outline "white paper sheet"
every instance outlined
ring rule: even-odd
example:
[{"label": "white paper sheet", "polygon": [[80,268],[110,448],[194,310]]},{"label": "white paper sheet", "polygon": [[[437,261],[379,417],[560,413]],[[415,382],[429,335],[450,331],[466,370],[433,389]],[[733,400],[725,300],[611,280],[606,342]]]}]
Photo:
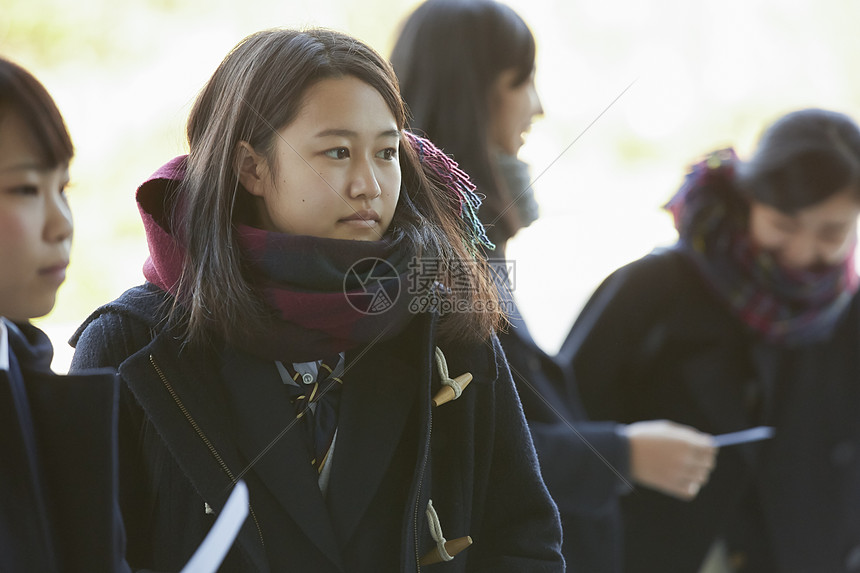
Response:
[{"label": "white paper sheet", "polygon": [[775,432],[775,428],[768,426],[759,426],[740,431],[714,436],[715,445],[722,447],[758,441],[772,438]]}]

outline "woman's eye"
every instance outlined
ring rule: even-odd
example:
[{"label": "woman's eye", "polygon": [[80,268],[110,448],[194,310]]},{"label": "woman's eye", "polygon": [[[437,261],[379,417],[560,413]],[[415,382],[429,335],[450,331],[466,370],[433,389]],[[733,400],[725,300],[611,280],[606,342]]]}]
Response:
[{"label": "woman's eye", "polygon": [[325,151],[324,154],[328,157],[335,159],[345,159],[349,157],[349,150],[344,147],[338,147]]},{"label": "woman's eye", "polygon": [[797,228],[797,224],[793,221],[789,219],[781,218],[776,219],[771,220],[772,227],[781,232],[789,234],[794,232]]},{"label": "woman's eye", "polygon": [[10,191],[13,194],[18,195],[33,196],[38,195],[38,187],[34,185],[24,185],[11,188]]},{"label": "woman's eye", "polygon": [[377,156],[385,160],[394,160],[397,156],[397,148],[386,148],[379,152]]},{"label": "woman's eye", "polygon": [[827,230],[821,233],[819,236],[822,241],[826,243],[835,244],[841,244],[845,239],[848,233],[847,231],[843,230],[835,230]]}]

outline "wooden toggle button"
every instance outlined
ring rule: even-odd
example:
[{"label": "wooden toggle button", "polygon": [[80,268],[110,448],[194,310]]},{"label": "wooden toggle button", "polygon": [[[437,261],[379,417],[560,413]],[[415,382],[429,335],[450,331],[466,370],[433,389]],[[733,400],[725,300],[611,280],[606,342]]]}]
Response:
[{"label": "wooden toggle button", "polygon": [[[471,536],[467,536],[447,541],[444,545],[445,549],[449,556],[453,557],[469,547],[473,542]],[[438,547],[433,549],[422,557],[419,562],[420,567],[430,565],[444,561]]]},{"label": "wooden toggle button", "polygon": [[[442,388],[437,392],[432,401],[437,407],[457,398],[457,394],[451,386],[443,384]],[[454,378],[454,382],[457,383],[460,388],[461,392],[466,388],[473,378],[471,374],[467,372]]]}]

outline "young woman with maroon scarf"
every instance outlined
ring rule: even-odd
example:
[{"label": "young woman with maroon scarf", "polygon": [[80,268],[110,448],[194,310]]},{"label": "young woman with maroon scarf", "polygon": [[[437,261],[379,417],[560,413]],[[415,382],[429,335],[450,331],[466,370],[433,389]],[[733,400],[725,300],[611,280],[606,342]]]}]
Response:
[{"label": "young woman with maroon scarf", "polygon": [[250,515],[224,565],[230,571],[389,572],[438,571],[562,572],[558,513],[541,479],[529,434],[494,328],[500,317],[497,298],[480,252],[487,239],[475,216],[478,200],[468,179],[429,142],[406,132],[404,109],[392,69],[378,54],[354,38],[327,30],[271,30],[249,36],[227,56],[197,99],[188,123],[189,155],[170,161],[136,193],[151,249],[144,271],[148,282],[96,311],[76,334],[74,366],[116,366],[125,384],[120,422],[122,453],[120,486],[129,538],[129,563],[138,568],[170,570],[182,565],[218,514],[233,483],[243,478],[250,490]]}]

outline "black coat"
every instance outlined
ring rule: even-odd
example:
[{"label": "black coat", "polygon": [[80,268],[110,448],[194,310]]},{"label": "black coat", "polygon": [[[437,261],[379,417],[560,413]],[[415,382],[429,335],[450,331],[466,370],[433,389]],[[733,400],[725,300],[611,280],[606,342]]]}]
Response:
[{"label": "black coat", "polygon": [[9,327],[10,371],[0,371],[0,490],[0,571],[29,572],[76,571],[127,571],[123,560],[125,539],[117,499],[117,438],[118,382],[113,372],[95,372],[73,376],[58,376],[49,371],[53,351],[46,335],[28,323]]},{"label": "black coat", "polygon": [[774,440],[722,448],[709,482],[693,502],[683,502],[652,491],[638,490],[623,499],[626,570],[666,573],[696,571],[715,538],[725,538],[731,561],[742,571],[758,572],[829,573],[860,570],[860,325],[860,302],[856,297],[831,341],[790,350],[767,345],[756,338],[716,297],[685,258],[670,250],[648,256],[615,272],[596,291],[575,324],[559,355],[573,366],[584,403],[593,418],[626,421],[667,418],[716,435],[763,424],[777,427]]},{"label": "black coat", "polygon": [[536,344],[512,299],[508,299],[509,303],[510,326],[498,335],[508,361],[536,447],[544,479],[560,511],[564,532],[563,553],[570,572],[597,573],[617,572],[621,570],[621,524],[618,498],[620,494],[629,491],[629,443],[619,432],[619,423],[589,421],[585,415],[571,371],[545,352]]},{"label": "black coat", "polygon": [[[243,478],[249,486],[251,513],[226,560],[225,571],[368,572],[418,571],[417,558],[434,548],[424,511],[431,497],[447,540],[470,535],[475,544],[449,562],[423,567],[424,571],[548,572],[563,571],[558,514],[541,479],[532,443],[498,341],[445,350],[452,376],[469,370],[475,377],[459,399],[432,410],[430,398],[439,385],[432,360],[435,318],[419,314],[396,339],[368,347],[361,356],[349,352],[340,408],[337,441],[327,499],[323,499],[310,463],[301,463],[307,452],[297,431],[283,431],[295,414],[285,403],[275,364],[233,351],[181,350],[174,331],[160,329],[166,296],[153,286],[144,284],[94,313],[78,331],[73,366],[116,365],[125,384],[120,422],[122,453],[120,486],[129,539],[129,561],[133,566],[171,571],[183,565],[215,519],[204,510],[205,505],[218,514],[235,479]],[[247,392],[238,391],[227,380],[244,380]],[[236,418],[257,420],[237,428]]]}]

